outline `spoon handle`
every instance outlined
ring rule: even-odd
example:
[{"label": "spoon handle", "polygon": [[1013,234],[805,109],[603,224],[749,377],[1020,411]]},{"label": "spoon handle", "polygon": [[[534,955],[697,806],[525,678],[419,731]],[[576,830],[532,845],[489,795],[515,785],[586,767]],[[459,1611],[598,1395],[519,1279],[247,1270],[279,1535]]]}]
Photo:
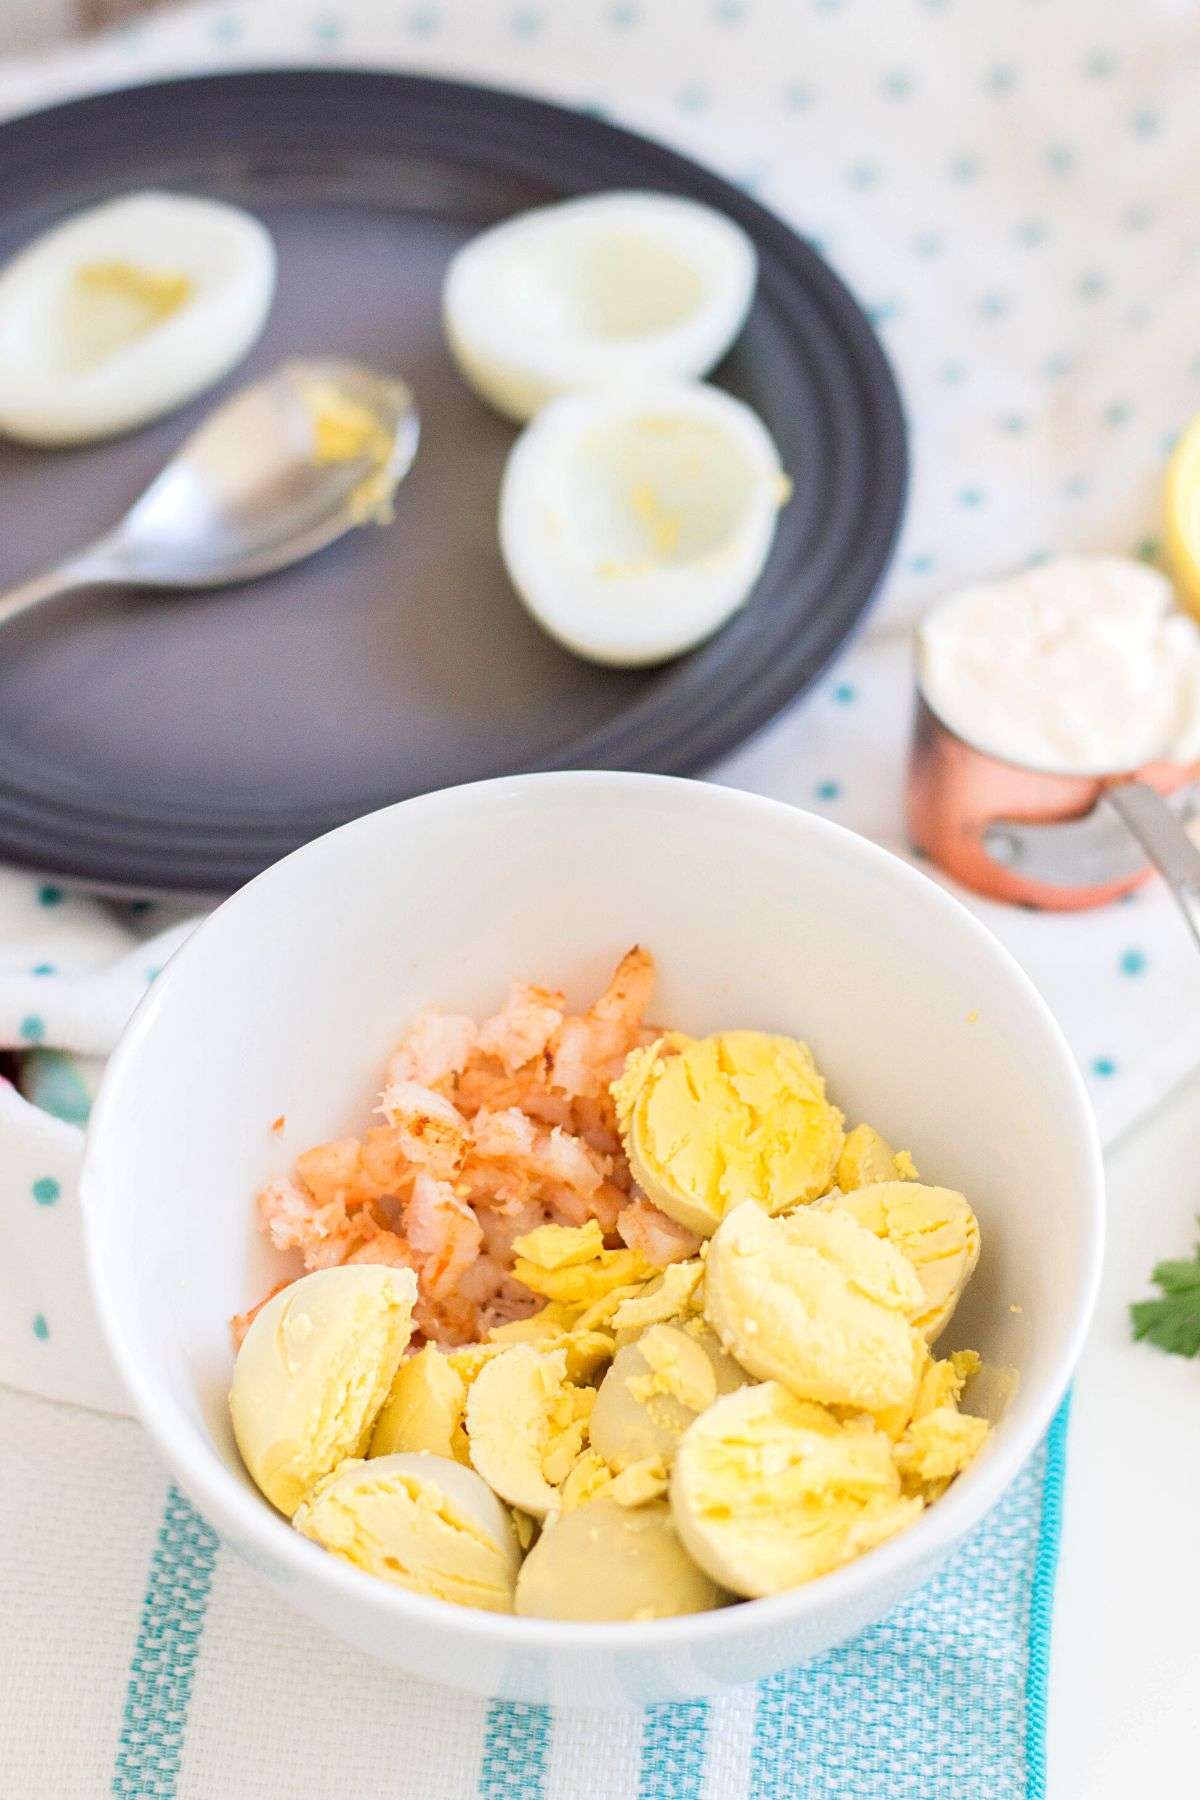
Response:
[{"label": "spoon handle", "polygon": [[1191,930],[1200,945],[1200,852],[1180,821],[1157,792],[1144,783],[1132,780],[1112,786],[1104,795],[1104,803],[1117,813],[1168,884]]},{"label": "spoon handle", "polygon": [[51,600],[74,590],[112,580],[114,574],[96,546],[0,593],[0,625]]}]

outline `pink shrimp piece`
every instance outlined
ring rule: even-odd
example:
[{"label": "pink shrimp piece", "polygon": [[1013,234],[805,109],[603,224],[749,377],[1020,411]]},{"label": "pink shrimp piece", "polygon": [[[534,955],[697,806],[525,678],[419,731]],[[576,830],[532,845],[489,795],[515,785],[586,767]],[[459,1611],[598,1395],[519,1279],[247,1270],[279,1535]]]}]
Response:
[{"label": "pink shrimp piece", "polygon": [[452,1348],[478,1341],[479,1337],[478,1311],[475,1306],[456,1295],[450,1295],[436,1302],[426,1295],[419,1294],[414,1310],[414,1320],[424,1339]]},{"label": "pink shrimp piece", "polygon": [[373,1242],[379,1233],[370,1214],[364,1210],[355,1214],[342,1228],[307,1247],[304,1253],[305,1268],[308,1272],[337,1266],[357,1260],[376,1260],[359,1256],[359,1250],[367,1243]]},{"label": "pink shrimp piece", "polygon": [[446,1183],[438,1181],[424,1171],[419,1171],[414,1181],[412,1193],[405,1210],[405,1220],[408,1239],[418,1256],[421,1284],[429,1299],[439,1301],[454,1291],[460,1278],[478,1256],[482,1242],[482,1230],[474,1213]]},{"label": "pink shrimp piece", "polygon": [[557,1126],[569,1130],[574,1130],[571,1100],[566,1094],[554,1092],[545,1085],[545,1071],[543,1065],[538,1065],[539,1072],[537,1084],[531,1084],[521,1096],[519,1104],[528,1116],[547,1126]]},{"label": "pink shrimp piece", "polygon": [[487,1305],[494,1301],[507,1279],[507,1271],[500,1263],[485,1253],[480,1253],[468,1269],[463,1271],[457,1283],[456,1294],[463,1300],[477,1306]]},{"label": "pink shrimp piece", "polygon": [[495,1207],[489,1206],[483,1207],[478,1214],[486,1254],[507,1268],[511,1266],[514,1255],[512,1247],[515,1240],[547,1222],[546,1206],[535,1200],[524,1200]]},{"label": "pink shrimp piece", "polygon": [[653,990],[656,974],[654,959],[648,951],[637,944],[624,955],[613,974],[607,987],[589,1010],[589,1017],[613,1025],[632,1041],[636,1035]]},{"label": "pink shrimp piece", "polygon": [[584,1225],[591,1217],[597,1220],[606,1238],[612,1235],[621,1209],[626,1203],[626,1196],[605,1182],[589,1196],[585,1197],[564,1185],[542,1190],[550,1222],[570,1226]]},{"label": "pink shrimp piece", "polygon": [[416,1014],[389,1059],[384,1081],[388,1085],[400,1081],[413,1081],[427,1087],[440,1087],[464,1070],[475,1044],[478,1029],[472,1019],[461,1015],[444,1014],[429,1008]]},{"label": "pink shrimp piece", "polygon": [[325,1241],[334,1239],[346,1228],[347,1216],[343,1199],[336,1193],[321,1204],[307,1188],[288,1177],[280,1177],[268,1184],[258,1196],[257,1205],[260,1226],[277,1250],[297,1249],[303,1252],[307,1262],[308,1254]]},{"label": "pink shrimp piece", "polygon": [[608,1160],[579,1139],[555,1129],[539,1147],[535,1165],[543,1179],[543,1195],[549,1204],[557,1222],[579,1225],[591,1218],[597,1219],[606,1235],[612,1232],[626,1196],[607,1180]]},{"label": "pink shrimp piece", "polygon": [[559,1128],[553,1128],[543,1146],[539,1146],[537,1161],[551,1179],[564,1185],[586,1199],[594,1194],[604,1181],[608,1168],[607,1162],[580,1140],[569,1135]]},{"label": "pink shrimp piece", "polygon": [[587,1204],[590,1215],[596,1218],[605,1236],[609,1237],[615,1232],[620,1212],[627,1203],[627,1193],[606,1179],[590,1196]]},{"label": "pink shrimp piece", "polygon": [[377,1196],[377,1190],[362,1168],[362,1146],[356,1138],[346,1138],[315,1146],[297,1157],[295,1166],[296,1176],[301,1185],[309,1191],[318,1205],[323,1206],[338,1201],[349,1211]]},{"label": "pink shrimp piece", "polygon": [[403,1080],[390,1083],[381,1096],[380,1110],[395,1130],[397,1150],[413,1165],[425,1168],[438,1179],[452,1179],[460,1169],[466,1153],[468,1137],[467,1123],[449,1100],[435,1091],[416,1082]]},{"label": "pink shrimp piece", "polygon": [[379,1204],[390,1196],[397,1197],[406,1195],[415,1171],[405,1149],[405,1134],[392,1124],[368,1128],[363,1139],[361,1149],[361,1168],[364,1179],[375,1191],[376,1197],[372,1204]]},{"label": "pink shrimp piece", "polygon": [[231,1317],[230,1327],[233,1338],[235,1350],[239,1350],[251,1325],[258,1314],[276,1295],[292,1284],[291,1279],[276,1283],[257,1304],[244,1313]]},{"label": "pink shrimp piece", "polygon": [[553,1045],[551,1061],[551,1084],[574,1096],[597,1097],[619,1073],[621,1065],[635,1042],[656,974],[652,957],[638,945],[625,954],[606,988],[586,1014],[565,1018]]},{"label": "pink shrimp piece", "polygon": [[532,1156],[536,1142],[536,1128],[530,1119],[516,1107],[509,1107],[497,1112],[479,1111],[472,1124],[473,1154],[478,1158],[491,1161],[521,1161]]},{"label": "pink shrimp piece", "polygon": [[546,1071],[542,1057],[510,1075],[496,1059],[488,1057],[471,1063],[457,1081],[454,1098],[461,1113],[470,1118],[480,1111],[499,1112],[515,1108],[548,1124],[569,1124],[571,1115],[570,1102],[566,1095],[553,1093],[546,1085]]},{"label": "pink shrimp piece", "polygon": [[398,1268],[408,1268],[416,1271],[417,1261],[410,1246],[404,1238],[386,1229],[379,1229],[374,1232],[345,1258],[346,1262],[353,1264],[377,1264]]},{"label": "pink shrimp piece", "polygon": [[511,1206],[532,1197],[535,1181],[530,1168],[530,1161],[536,1141],[536,1126],[518,1108],[507,1108],[499,1112],[479,1111],[472,1122],[472,1146],[456,1189],[462,1196],[481,1206]]},{"label": "pink shrimp piece", "polygon": [[606,1089],[596,1096],[576,1096],[571,1105],[572,1125],[575,1132],[597,1151],[615,1157],[621,1152],[621,1142],[617,1125],[615,1105]]},{"label": "pink shrimp piece", "polygon": [[477,1206],[477,1217],[484,1236],[484,1250],[507,1267],[513,1262],[513,1244],[528,1231],[534,1231],[545,1224],[545,1207],[541,1201],[501,1201],[495,1206]]},{"label": "pink shrimp piece", "polygon": [[699,1237],[669,1218],[641,1196],[623,1207],[616,1223],[617,1232],[628,1248],[640,1251],[649,1262],[660,1268],[676,1261],[686,1260],[698,1254],[701,1242]]},{"label": "pink shrimp piece", "polygon": [[477,1045],[481,1052],[498,1060],[508,1073],[512,1074],[542,1055],[563,1020],[564,995],[531,984],[515,983],[501,1011],[484,1022],[479,1029]]}]

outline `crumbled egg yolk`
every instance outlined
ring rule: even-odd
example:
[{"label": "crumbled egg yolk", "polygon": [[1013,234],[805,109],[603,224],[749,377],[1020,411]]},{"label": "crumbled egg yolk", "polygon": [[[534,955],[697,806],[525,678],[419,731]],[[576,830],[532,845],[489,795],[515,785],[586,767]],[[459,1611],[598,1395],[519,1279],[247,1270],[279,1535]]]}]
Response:
[{"label": "crumbled egg yolk", "polygon": [[599,1224],[593,1218],[583,1227],[543,1226],[515,1240],[513,1276],[532,1291],[554,1301],[583,1311],[621,1287],[643,1281],[655,1273],[652,1267],[637,1250],[605,1250]]},{"label": "crumbled egg yolk", "polygon": [[929,1341],[935,1340],[950,1320],[960,1295],[977,1264],[980,1251],[980,1230],[974,1214],[961,1192],[908,1180],[885,1179],[832,1197],[821,1205],[848,1214],[879,1237],[895,1245],[912,1265],[924,1290],[925,1302],[912,1322]]},{"label": "crumbled egg yolk", "polygon": [[519,1557],[512,1521],[474,1471],[433,1456],[390,1455],[363,1461],[348,1459],[313,1489],[295,1515],[295,1528],[341,1558],[375,1577],[442,1600],[498,1612],[511,1612]]},{"label": "crumbled egg yolk", "polygon": [[728,1352],[762,1380],[777,1379],[801,1399],[874,1411],[901,1403],[912,1391],[915,1349],[912,1320],[924,1304],[924,1292],[911,1264],[888,1240],[877,1237],[848,1213],[805,1207],[776,1219],[749,1201],[728,1215],[711,1242],[705,1277],[705,1315]]},{"label": "crumbled egg yolk", "polygon": [[894,1457],[906,1491],[920,1493],[927,1501],[937,1498],[953,1478],[971,1462],[981,1449],[990,1429],[985,1419],[958,1412],[957,1407],[946,1405],[934,1409],[912,1423],[894,1448]]},{"label": "crumbled egg yolk", "polygon": [[612,1486],[612,1473],[607,1463],[597,1452],[589,1448],[581,1453],[560,1486],[558,1511],[567,1511],[584,1504],[606,1492]]},{"label": "crumbled egg yolk", "polygon": [[794,1587],[838,1567],[909,1525],[924,1507],[920,1495],[904,1495],[890,1440],[865,1417],[841,1422],[825,1407],[796,1398],[778,1382],[768,1381],[725,1396],[694,1422],[679,1447],[671,1481],[671,1513],[686,1549],[712,1578],[742,1596],[759,1597]]},{"label": "crumbled egg yolk", "polygon": [[557,1507],[557,1488],[566,1478],[585,1445],[588,1418],[596,1398],[596,1390],[567,1382],[565,1352],[540,1352],[525,1344],[516,1344],[486,1363],[469,1387],[465,1418],[472,1464],[500,1497],[538,1518]]},{"label": "crumbled egg yolk", "polygon": [[635,1178],[656,1206],[689,1229],[709,1237],[729,1210],[749,1199],[773,1214],[816,1197],[829,1189],[843,1145],[842,1114],[826,1099],[825,1084],[807,1047],[793,1039],[752,1031],[733,1031],[698,1040],[661,1040],[631,1055],[612,1090],[622,1137]]},{"label": "crumbled egg yolk", "polygon": [[700,1291],[703,1278],[703,1262],[698,1258],[668,1265],[659,1278],[640,1291],[622,1299],[612,1315],[611,1325],[619,1340],[626,1335],[631,1338],[655,1324],[678,1321],[698,1312],[701,1302]]},{"label": "crumbled egg yolk", "polygon": [[524,1342],[545,1350],[561,1350],[565,1354],[568,1377],[575,1382],[588,1381],[612,1356],[616,1347],[613,1337],[602,1331],[563,1323],[556,1315],[565,1310],[550,1304],[527,1319],[508,1322],[489,1331],[489,1342],[501,1348],[510,1344]]},{"label": "crumbled egg yolk", "polygon": [[669,1479],[662,1458],[648,1457],[628,1465],[614,1476],[607,1492],[621,1506],[638,1507],[661,1498],[668,1491]]},{"label": "crumbled egg yolk", "polygon": [[845,1193],[874,1183],[918,1179],[917,1170],[908,1151],[893,1152],[886,1139],[870,1125],[862,1123],[847,1134],[836,1168],[835,1185]]},{"label": "crumbled egg yolk", "polygon": [[694,1339],[664,1323],[649,1328],[636,1344],[650,1371],[649,1375],[629,1377],[626,1384],[636,1400],[649,1401],[654,1394],[667,1394],[694,1413],[700,1413],[717,1398],[716,1376],[711,1361]]}]

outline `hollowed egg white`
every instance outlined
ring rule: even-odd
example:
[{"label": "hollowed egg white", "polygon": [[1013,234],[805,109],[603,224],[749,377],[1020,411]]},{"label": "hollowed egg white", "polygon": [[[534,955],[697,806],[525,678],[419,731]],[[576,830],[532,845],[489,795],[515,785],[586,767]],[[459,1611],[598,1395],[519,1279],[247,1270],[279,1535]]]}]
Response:
[{"label": "hollowed egg white", "polygon": [[223,377],[242,359],[261,331],[273,298],[276,259],[270,235],[256,219],[235,207],[200,198],[149,191],[123,197],[78,214],[34,241],[0,270],[0,431],[27,442],[50,445],[84,442],[128,430],[178,407]]},{"label": "hollowed egg white", "polygon": [[475,237],[454,256],[446,278],[443,309],[446,337],[463,376],[485,399],[513,420],[526,421],[547,400],[564,392],[650,379],[700,377],[715,365],[741,330],[753,296],[758,259],[748,235],[720,212],[691,200],[657,193],[617,191],[571,200],[526,212]]},{"label": "hollowed egg white", "polygon": [[521,434],[511,451],[501,486],[499,525],[502,554],[514,586],[537,621],[566,648],[595,661],[624,667],[663,661],[708,637],[747,600],[766,562],[788,485],[775,444],[756,413],[724,391],[699,383],[671,383],[563,396],[545,407]]}]

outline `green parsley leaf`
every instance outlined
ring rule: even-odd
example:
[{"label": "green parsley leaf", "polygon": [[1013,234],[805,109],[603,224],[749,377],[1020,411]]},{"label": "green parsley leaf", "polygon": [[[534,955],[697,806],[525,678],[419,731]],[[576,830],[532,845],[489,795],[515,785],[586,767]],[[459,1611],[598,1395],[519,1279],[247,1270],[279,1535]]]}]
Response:
[{"label": "green parsley leaf", "polygon": [[1161,1262],[1153,1269],[1152,1280],[1162,1290],[1163,1298],[1133,1303],[1130,1308],[1134,1339],[1147,1339],[1166,1352],[1191,1357],[1200,1354],[1200,1244],[1191,1260],[1176,1259]]}]

